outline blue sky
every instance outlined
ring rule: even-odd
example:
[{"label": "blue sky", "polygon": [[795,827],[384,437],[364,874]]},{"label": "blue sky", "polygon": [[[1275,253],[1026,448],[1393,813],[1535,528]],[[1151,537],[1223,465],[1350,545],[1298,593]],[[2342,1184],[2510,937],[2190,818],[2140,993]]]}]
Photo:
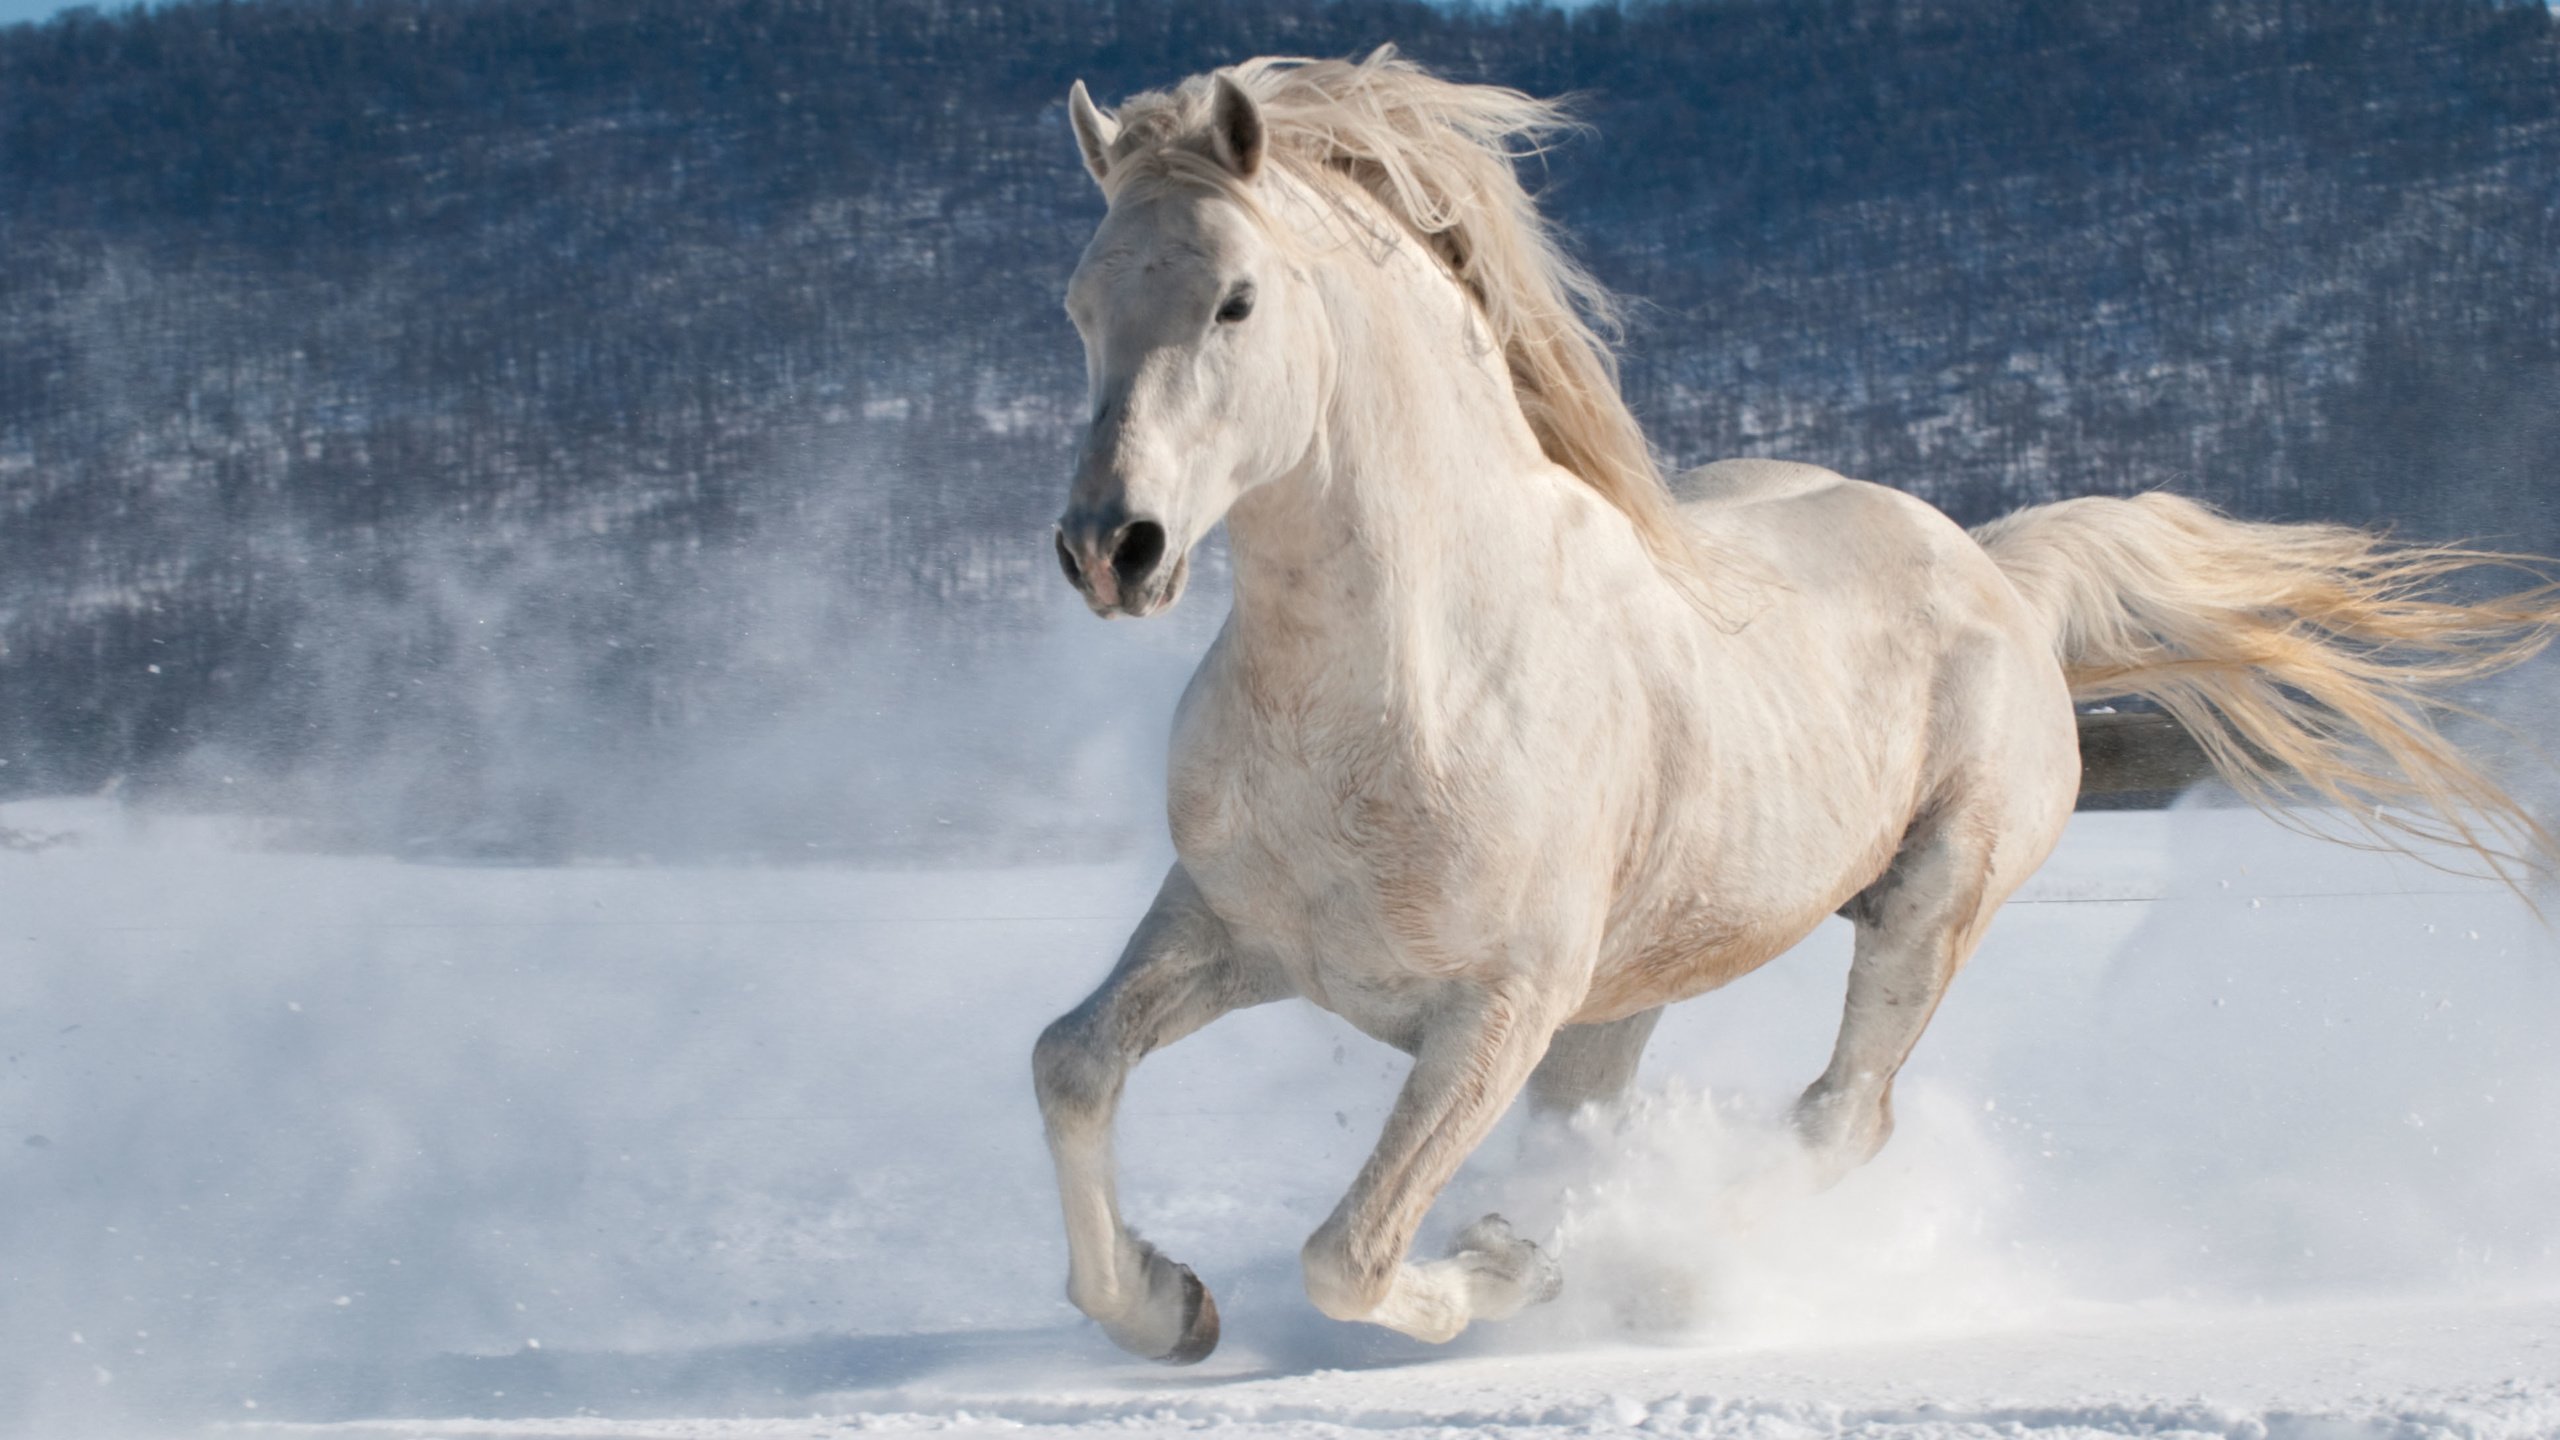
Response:
[{"label": "blue sky", "polygon": [[[0,0],[0,25],[44,18],[71,7],[62,0]],[[112,8],[100,5],[101,9]]]}]

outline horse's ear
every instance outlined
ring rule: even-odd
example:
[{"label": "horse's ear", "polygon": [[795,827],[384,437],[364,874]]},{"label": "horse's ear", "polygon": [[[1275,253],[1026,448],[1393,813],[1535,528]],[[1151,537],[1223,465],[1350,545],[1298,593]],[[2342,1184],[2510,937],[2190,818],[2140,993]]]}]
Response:
[{"label": "horse's ear", "polygon": [[1211,132],[1218,158],[1242,178],[1251,179],[1260,169],[1265,149],[1265,128],[1258,104],[1228,75],[1222,72],[1216,77]]},{"label": "horse's ear", "polygon": [[1119,130],[1118,122],[1093,103],[1081,79],[1072,84],[1068,104],[1070,120],[1086,167],[1099,184],[1108,170],[1108,151]]}]

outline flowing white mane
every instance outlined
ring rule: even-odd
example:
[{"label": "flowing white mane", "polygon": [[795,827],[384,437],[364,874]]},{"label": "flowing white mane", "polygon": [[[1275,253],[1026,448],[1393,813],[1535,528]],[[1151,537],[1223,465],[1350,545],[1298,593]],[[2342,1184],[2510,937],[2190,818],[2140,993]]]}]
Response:
[{"label": "flowing white mane", "polygon": [[[1256,57],[1222,72],[1254,98],[1266,126],[1267,159],[1319,190],[1349,181],[1377,201],[1475,297],[1508,363],[1522,410],[1547,455],[1623,512],[1676,583],[1717,617],[1737,621],[1748,611],[1733,602],[1733,588],[1758,569],[1742,557],[1711,552],[1711,543],[1680,517],[1641,429],[1622,397],[1612,344],[1620,315],[1615,297],[1570,255],[1517,176],[1514,165],[1573,124],[1561,105],[1506,88],[1441,80],[1384,46],[1360,61]],[[1217,163],[1208,135],[1214,102],[1214,73],[1131,98],[1119,110],[1106,188],[1169,180],[1240,190],[1233,174]]]}]

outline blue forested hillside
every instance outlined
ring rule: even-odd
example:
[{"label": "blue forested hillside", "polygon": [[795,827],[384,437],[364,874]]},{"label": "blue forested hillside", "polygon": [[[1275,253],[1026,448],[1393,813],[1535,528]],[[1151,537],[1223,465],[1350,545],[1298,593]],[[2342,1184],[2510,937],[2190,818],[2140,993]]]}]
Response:
[{"label": "blue forested hillside", "polygon": [[[1074,77],[1111,98],[1253,52],[1352,53],[1389,40],[1450,73],[1579,96],[1594,131],[1544,159],[1539,182],[1601,275],[1641,302],[1626,351],[1630,392],[1670,458],[1779,453],[1916,490],[1971,521],[2031,500],[2170,485],[2257,516],[2329,516],[2560,549],[2560,28],[2545,7],[2456,0],[1746,0],[1489,11],[1358,0],[1233,7],[1139,0],[198,0],[0,30],[0,796],[130,782],[196,789],[289,777],[372,776],[403,831],[464,832],[491,812],[590,844],[651,829],[640,809],[608,822],[588,795],[639,793],[677,757],[767,734],[780,714],[874,748],[900,740],[893,696],[1027,637],[1055,583],[1045,545],[1081,398],[1080,356],[1056,298],[1099,205],[1074,158],[1061,98]],[[876,782],[807,801],[828,844],[904,843],[972,802],[904,803]]]}]

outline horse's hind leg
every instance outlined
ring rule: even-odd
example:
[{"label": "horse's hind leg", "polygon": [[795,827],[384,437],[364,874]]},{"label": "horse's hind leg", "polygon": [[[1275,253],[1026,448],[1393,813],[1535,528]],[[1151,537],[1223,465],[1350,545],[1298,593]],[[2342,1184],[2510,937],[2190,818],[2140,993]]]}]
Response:
[{"label": "horse's hind leg", "polygon": [[1586,1104],[1601,1103],[1616,1099],[1632,1085],[1646,1044],[1662,1014],[1660,1006],[1615,1021],[1565,1027],[1557,1031],[1528,1082],[1529,1097],[1539,1112],[1567,1114]]},{"label": "horse's hind leg", "polygon": [[1142,1057],[1234,1009],[1284,997],[1288,988],[1275,977],[1237,962],[1225,930],[1177,864],[1106,982],[1080,1005],[1045,1029],[1034,1051],[1035,1084],[1060,1187],[1070,1251],[1069,1297],[1121,1347],[1144,1357],[1180,1364],[1203,1359],[1218,1343],[1215,1303],[1188,1267],[1174,1263],[1125,1227],[1117,1204],[1111,1140],[1113,1116],[1128,1073]]},{"label": "horse's hind leg", "polygon": [[[2050,846],[2021,846],[2022,835],[2002,836],[1976,813],[1942,812],[1916,824],[1888,871],[1842,909],[1855,925],[1855,943],[1842,1024],[1830,1065],[1797,1102],[1793,1121],[1816,1162],[1818,1182],[1828,1185],[1871,1157],[1892,1133],[1891,1086],[1959,968],[1973,951],[1997,906]],[[2023,864],[1994,864],[2004,845],[2018,852]]]}]

